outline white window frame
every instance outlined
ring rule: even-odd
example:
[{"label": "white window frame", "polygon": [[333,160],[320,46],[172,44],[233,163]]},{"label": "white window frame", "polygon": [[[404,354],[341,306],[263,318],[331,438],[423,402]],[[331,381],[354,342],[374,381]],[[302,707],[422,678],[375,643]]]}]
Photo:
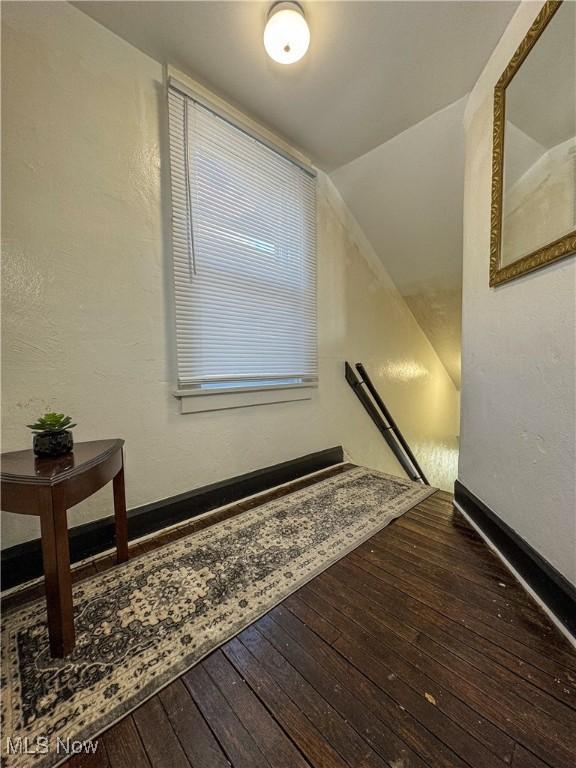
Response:
[{"label": "white window frame", "polygon": [[[192,413],[228,409],[256,405],[311,400],[318,385],[318,376],[310,379],[302,378],[301,382],[274,384],[270,381],[260,384],[246,382],[246,386],[216,388],[212,390],[198,387],[178,388],[173,391],[174,396],[180,400],[181,413]],[[167,96],[170,88],[177,90],[237,128],[292,162],[311,176],[316,177],[316,169],[276,143],[252,126],[216,103],[180,79],[170,75],[167,80],[168,87],[166,90]]]}]

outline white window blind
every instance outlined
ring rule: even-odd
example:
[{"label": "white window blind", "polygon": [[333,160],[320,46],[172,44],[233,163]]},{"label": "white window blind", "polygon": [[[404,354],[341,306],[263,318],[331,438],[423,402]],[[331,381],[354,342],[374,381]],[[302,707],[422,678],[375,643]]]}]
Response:
[{"label": "white window blind", "polygon": [[316,316],[316,243],[315,178],[301,167],[172,86],[169,90],[169,107],[178,387],[207,391],[241,388],[309,385],[317,381]]}]

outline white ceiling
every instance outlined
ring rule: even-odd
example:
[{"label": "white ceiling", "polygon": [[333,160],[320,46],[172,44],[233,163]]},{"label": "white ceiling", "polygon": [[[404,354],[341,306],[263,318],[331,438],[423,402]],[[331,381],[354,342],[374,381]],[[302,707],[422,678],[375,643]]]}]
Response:
[{"label": "white ceiling", "polygon": [[313,162],[329,172],[453,378],[459,387],[463,160],[462,99],[470,91],[518,5],[518,0],[426,2],[329,2],[302,0],[311,31],[310,49],[302,61],[288,67],[274,63],[266,56],[262,43],[263,27],[271,2],[137,1],[96,2],[83,0],[74,5],[159,62],[168,63],[185,72],[301,149]]},{"label": "white ceiling", "polygon": [[516,7],[515,2],[302,2],[312,31],[309,53],[298,63],[288,67],[272,62],[265,53],[261,37],[270,2],[124,2],[94,2],[88,0],[74,3],[93,18],[158,61],[170,63],[200,81],[288,139],[325,170],[332,170],[359,156],[463,96],[471,88]]}]

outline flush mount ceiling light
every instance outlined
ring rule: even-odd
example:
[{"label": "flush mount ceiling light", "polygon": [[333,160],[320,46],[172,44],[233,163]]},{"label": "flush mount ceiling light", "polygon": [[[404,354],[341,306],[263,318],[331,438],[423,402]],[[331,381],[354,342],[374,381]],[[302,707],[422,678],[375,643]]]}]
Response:
[{"label": "flush mount ceiling light", "polygon": [[297,2],[278,2],[271,7],[264,32],[264,45],[268,54],[274,61],[284,64],[291,64],[302,58],[308,49],[310,38],[310,31],[302,10]]}]

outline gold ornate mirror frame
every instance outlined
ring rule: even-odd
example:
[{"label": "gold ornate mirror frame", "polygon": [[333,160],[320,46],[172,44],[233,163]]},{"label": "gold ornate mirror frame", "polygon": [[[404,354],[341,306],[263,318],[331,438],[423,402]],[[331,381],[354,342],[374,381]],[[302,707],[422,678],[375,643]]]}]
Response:
[{"label": "gold ornate mirror frame", "polygon": [[495,286],[547,265],[576,251],[576,229],[549,244],[536,250],[505,266],[501,266],[502,209],[504,174],[504,146],[506,89],[529,53],[561,5],[563,0],[547,0],[495,86],[494,95],[493,149],[492,172],[491,227],[490,266],[490,287]]}]

